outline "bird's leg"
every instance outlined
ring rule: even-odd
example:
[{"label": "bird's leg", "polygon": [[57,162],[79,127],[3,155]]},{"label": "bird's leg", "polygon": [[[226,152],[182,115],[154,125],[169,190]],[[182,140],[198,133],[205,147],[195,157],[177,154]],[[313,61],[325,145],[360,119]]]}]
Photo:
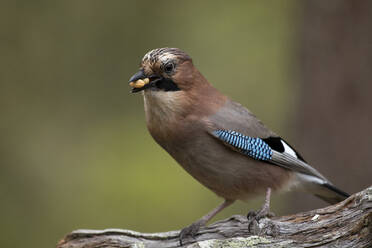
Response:
[{"label": "bird's leg", "polygon": [[271,212],[270,211],[270,204],[271,192],[271,188],[267,188],[265,199],[265,201],[262,207],[258,213],[257,214],[256,218],[259,217],[257,218],[269,217],[273,217],[273,213]]},{"label": "bird's leg", "polygon": [[198,220],[190,225],[186,227],[181,230],[179,235],[180,243],[182,246],[182,241],[186,238],[191,236],[193,239],[199,230],[201,226],[205,226],[208,221],[214,217],[214,216],[225,208],[232,204],[235,200],[226,199],[223,203],[219,205],[208,213]]},{"label": "bird's leg", "polygon": [[271,188],[267,188],[265,200],[264,204],[263,204],[261,209],[257,211],[250,211],[247,216],[248,220],[248,229],[251,233],[258,234],[259,230],[258,225],[259,220],[266,217],[272,217],[275,215],[271,212],[270,211],[270,202],[271,192]]}]

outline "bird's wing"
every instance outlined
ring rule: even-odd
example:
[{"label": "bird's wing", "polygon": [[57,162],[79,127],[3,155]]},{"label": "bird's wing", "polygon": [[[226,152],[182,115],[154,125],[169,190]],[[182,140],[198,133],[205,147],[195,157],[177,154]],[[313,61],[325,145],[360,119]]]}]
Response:
[{"label": "bird's wing", "polygon": [[315,169],[308,165],[304,160],[288,143],[271,131],[259,120],[250,112],[245,108],[239,104],[229,100],[217,113],[209,117],[208,120],[212,125],[213,128],[208,132],[230,148],[247,156],[254,159],[259,160],[310,176],[315,177],[313,180],[320,180],[319,183],[325,183],[329,181]]}]

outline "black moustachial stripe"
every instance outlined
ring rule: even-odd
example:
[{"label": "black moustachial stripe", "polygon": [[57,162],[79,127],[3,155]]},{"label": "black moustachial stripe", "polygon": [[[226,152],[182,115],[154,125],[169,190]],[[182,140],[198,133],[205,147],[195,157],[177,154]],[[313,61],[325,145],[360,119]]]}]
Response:
[{"label": "black moustachial stripe", "polygon": [[171,79],[167,78],[163,78],[155,82],[156,89],[157,88],[161,90],[168,91],[179,91],[180,89]]},{"label": "black moustachial stripe", "polygon": [[285,150],[284,146],[282,142],[283,141],[294,151],[298,159],[303,160],[301,161],[306,162],[300,154],[291,146],[286,141],[279,137],[269,137],[261,140],[265,141],[271,148],[272,149],[278,152],[284,152]]}]

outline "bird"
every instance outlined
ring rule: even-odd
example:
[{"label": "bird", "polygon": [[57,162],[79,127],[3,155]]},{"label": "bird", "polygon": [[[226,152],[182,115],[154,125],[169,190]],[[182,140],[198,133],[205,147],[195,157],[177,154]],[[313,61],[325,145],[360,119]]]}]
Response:
[{"label": "bird", "polygon": [[308,164],[300,154],[286,141],[267,127],[251,112],[246,108],[223,94],[213,86],[208,81],[194,65],[191,57],[181,49],[164,47],[152,50],[146,53],[140,63],[140,70],[129,79],[132,93],[142,92],[147,129],[155,141],[165,150],[194,178],[224,200],[221,204],[193,223],[180,231],[180,241],[195,236],[201,227],[206,225],[215,215],[238,200],[247,201],[253,197],[265,194],[265,200],[261,209],[257,211],[250,211],[248,215],[250,222],[270,215],[270,197],[272,191],[281,192],[294,189],[313,194],[330,204],[334,204],[346,199],[350,195],[335,186],[319,172]]}]

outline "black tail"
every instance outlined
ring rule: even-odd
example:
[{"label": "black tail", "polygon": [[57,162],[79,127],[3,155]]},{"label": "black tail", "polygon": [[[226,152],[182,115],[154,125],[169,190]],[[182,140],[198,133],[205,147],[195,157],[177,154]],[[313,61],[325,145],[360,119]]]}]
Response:
[{"label": "black tail", "polygon": [[337,188],[331,184],[328,183],[320,184],[321,188],[315,192],[314,191],[314,195],[331,204],[335,204],[344,200],[350,196],[349,194]]}]

